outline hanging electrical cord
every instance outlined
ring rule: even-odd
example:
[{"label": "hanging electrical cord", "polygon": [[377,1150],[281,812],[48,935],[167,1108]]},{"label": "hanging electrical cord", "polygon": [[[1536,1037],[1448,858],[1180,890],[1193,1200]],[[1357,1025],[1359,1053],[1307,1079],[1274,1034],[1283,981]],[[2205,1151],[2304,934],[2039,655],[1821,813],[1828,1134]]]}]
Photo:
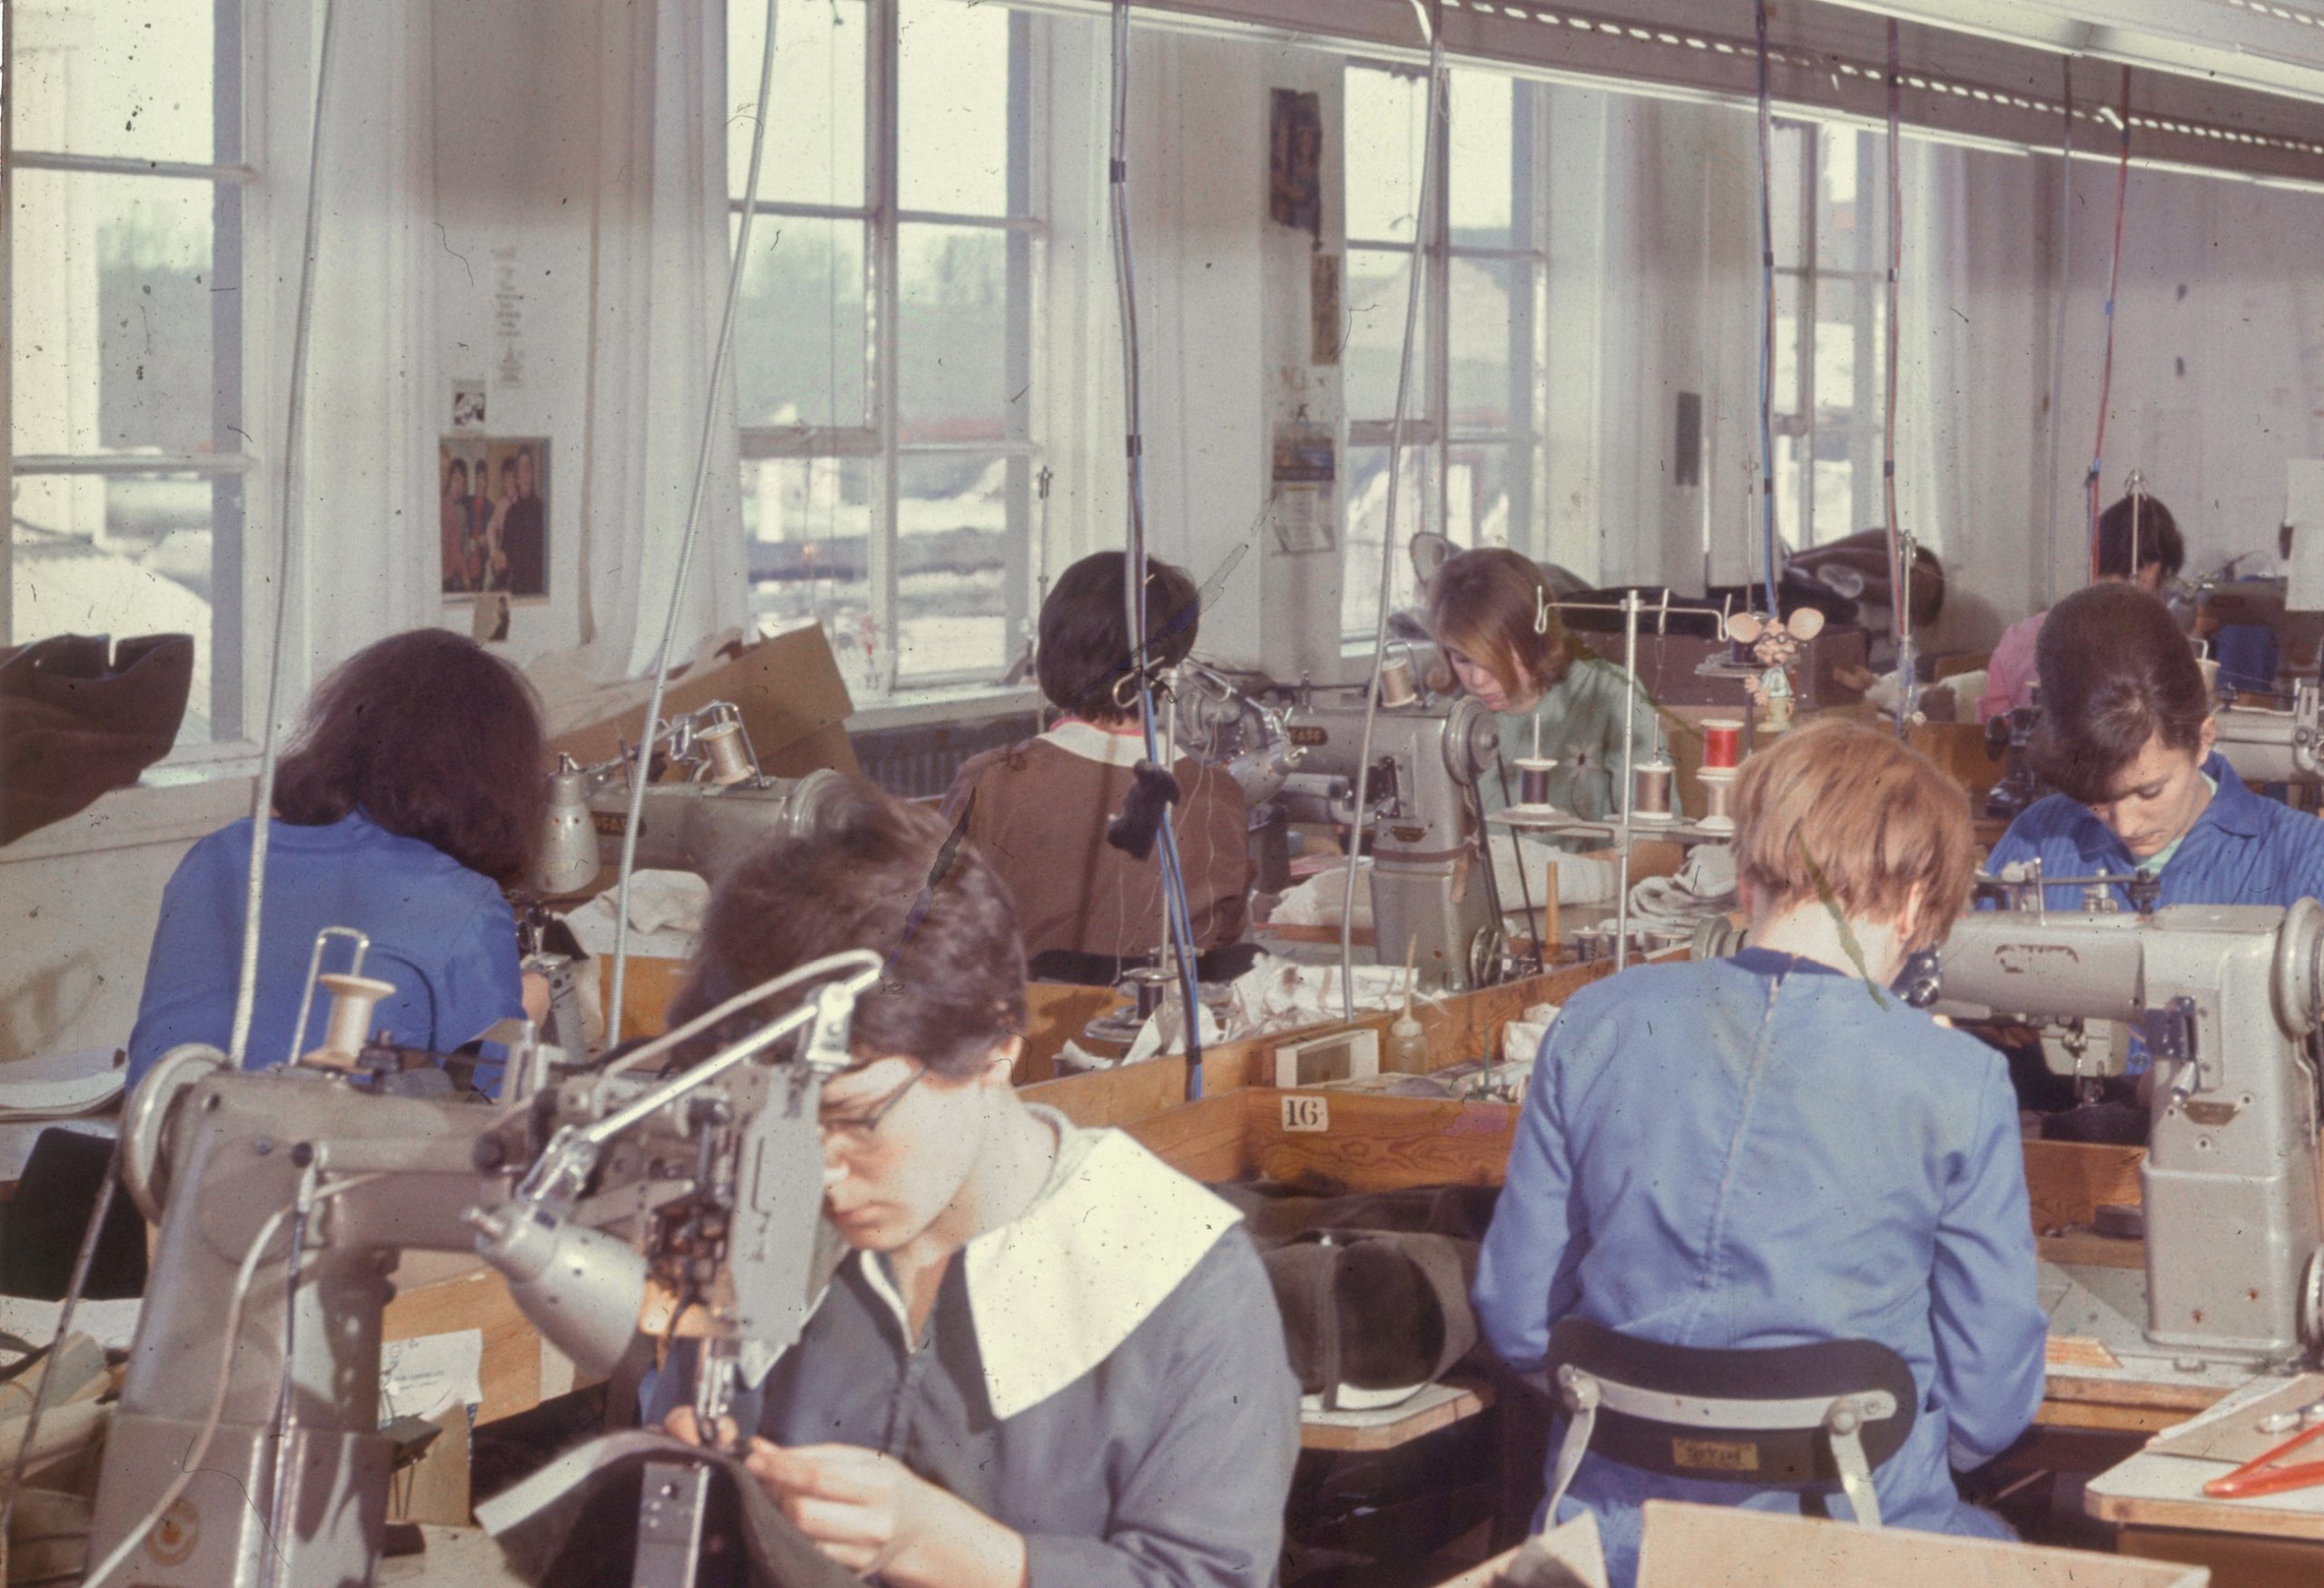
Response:
[{"label": "hanging electrical cord", "polygon": [[1899,739],[1908,736],[1913,705],[1917,697],[1916,665],[1910,623],[1911,549],[1905,543],[1898,517],[1896,473],[1900,331],[1902,238],[1901,192],[1901,68],[1898,23],[1891,18],[1887,24],[1887,194],[1889,244],[1887,291],[1883,479],[1891,580],[1892,631],[1897,641],[1900,687],[1896,723]]},{"label": "hanging electrical cord", "polygon": [[1767,613],[1779,616],[1777,599],[1777,545],[1773,432],[1775,343],[1777,319],[1772,221],[1772,111],[1766,0],[1756,0],[1758,136],[1760,170],[1760,208],[1763,279],[1759,385],[1760,398],[1762,567]]},{"label": "hanging electrical cord", "polygon": [[632,768],[615,889],[615,937],[606,1027],[609,1041],[618,1041],[625,1002],[630,892],[645,795],[668,679],[671,651],[698,538],[722,385],[731,345],[758,195],[776,44],[777,0],[767,0],[763,45],[743,203],[737,229],[721,323],[710,365],[695,470],[665,617],[656,653],[653,685]]},{"label": "hanging electrical cord", "polygon": [[[1152,686],[1146,591],[1147,564],[1144,513],[1139,341],[1127,192],[1127,143],[1129,17],[1128,0],[1114,0],[1112,11],[1108,184],[1117,283],[1123,342],[1128,501],[1124,602],[1132,646],[1129,665],[1137,686],[1145,759],[1155,765],[1165,765]],[[1186,1018],[1187,1098],[1200,1098],[1203,1090],[1201,1012],[1195,940],[1181,854],[1168,804],[1164,804],[1157,837],[1157,855],[1164,914],[1161,949],[1175,959]]]},{"label": "hanging electrical cord", "polygon": [[2093,452],[2085,483],[2087,517],[2086,532],[2090,578],[2094,582],[2101,575],[2098,529],[2101,504],[2103,447],[2110,403],[2116,328],[2116,305],[2122,260],[2128,172],[2130,167],[2132,69],[2126,65],[2122,69],[2119,151],[2112,260],[2104,310],[2106,332]]},{"label": "hanging electrical cord", "polygon": [[[2075,115],[2072,56],[2062,56],[2063,123],[2063,156],[2060,171],[2060,208],[2057,262],[2058,286],[2047,405],[2047,465],[2045,474],[2043,548],[2056,546],[2063,399],[2072,284],[2072,225],[2074,208],[2072,179]],[[2051,575],[2045,549],[2043,585],[2046,591]]]},{"label": "hanging electrical cord", "polygon": [[1386,500],[1372,659],[1359,750],[1340,926],[1341,999],[1344,1019],[1355,1018],[1353,976],[1353,926],[1354,900],[1362,854],[1370,770],[1392,597],[1393,561],[1397,549],[1396,522],[1420,291],[1446,113],[1446,74],[1441,28],[1441,0],[1433,0],[1434,14],[1414,0],[1413,5],[1430,46],[1422,168],[1398,379],[1392,424]]},{"label": "hanging electrical cord", "polygon": [[277,528],[278,543],[274,588],[275,606],[260,763],[253,796],[251,847],[236,1000],[228,1049],[231,1068],[243,1068],[255,1004],[265,865],[271,833],[271,806],[280,752],[279,711],[298,513],[296,489],[304,479],[298,459],[303,429],[304,389],[312,313],[313,270],[319,249],[320,210],[317,201],[329,94],[336,0],[323,0],[313,115],[310,129],[302,252],[288,384]]}]

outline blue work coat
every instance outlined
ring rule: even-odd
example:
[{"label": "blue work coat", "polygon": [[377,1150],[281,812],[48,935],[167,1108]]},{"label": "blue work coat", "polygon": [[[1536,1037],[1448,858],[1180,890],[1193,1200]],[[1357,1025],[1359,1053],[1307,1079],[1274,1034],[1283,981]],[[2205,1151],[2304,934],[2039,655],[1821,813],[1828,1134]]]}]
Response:
[{"label": "blue work coat", "polygon": [[[2243,784],[2222,755],[2213,752],[2201,768],[2218,788],[2160,874],[2160,904],[2260,905],[2286,907],[2301,898],[2324,898],[2324,822],[2259,795]],[[2006,864],[2039,858],[2046,876],[2130,875],[2140,864],[2089,807],[2055,793],[2035,803],[2019,815],[1990,853],[1986,869],[1996,873]],[[2052,910],[2074,911],[2083,907],[2081,887],[2045,887],[2045,902]],[[2113,888],[2118,907],[2131,907],[2126,891]]]},{"label": "blue work coat", "polygon": [[[1760,1348],[1854,1337],[1886,1344],[1908,1364],[1924,1405],[1907,1440],[1875,1474],[1887,1525],[2002,1537],[2004,1526],[1959,1501],[1948,1467],[1988,1461],[2026,1428],[2043,1396],[2044,1334],[2015,1102],[2001,1056],[1851,974],[1768,951],[1748,949],[1731,959],[1640,967],[1577,992],[1546,1039],[1520,1119],[1505,1189],[1483,1248],[1472,1296],[1494,1349],[1520,1372],[1541,1367],[1554,1323],[1575,1315],[1645,1339],[1687,1346]],[[1798,1513],[1801,1492],[1656,1475],[1592,1455],[1581,1465],[1560,1514],[1597,1513],[1614,1588],[1634,1580],[1642,1501],[1664,1498]]]}]

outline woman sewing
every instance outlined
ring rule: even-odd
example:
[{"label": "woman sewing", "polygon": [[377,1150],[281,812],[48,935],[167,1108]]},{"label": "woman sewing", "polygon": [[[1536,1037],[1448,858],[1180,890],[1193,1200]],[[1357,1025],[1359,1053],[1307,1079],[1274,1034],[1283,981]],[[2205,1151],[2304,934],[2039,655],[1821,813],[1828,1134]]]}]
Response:
[{"label": "woman sewing", "polygon": [[[669,1018],[679,1022],[790,968],[851,948],[886,955],[887,978],[856,1004],[851,1035],[855,1063],[826,1082],[822,1095],[826,1213],[850,1248],[794,1346],[772,1370],[747,1467],[786,1516],[846,1569],[900,1588],[1265,1588],[1275,1581],[1285,1502],[1297,1446],[1296,1394],[1270,1284],[1232,1208],[1116,1130],[1089,1130],[1020,1101],[1009,1079],[1027,1019],[1022,954],[1008,889],[974,846],[954,846],[946,824],[869,789],[818,835],[770,844],[722,883],[713,900],[694,972]],[[686,1400],[691,1357],[682,1343],[648,1409],[680,1438],[700,1436]],[[771,1004],[737,1018],[729,1037],[780,1011]]]},{"label": "woman sewing", "polygon": [[1622,670],[1581,651],[1570,642],[1546,580],[1534,562],[1506,547],[1482,547],[1456,554],[1441,567],[1431,587],[1427,610],[1428,626],[1461,687],[1495,715],[1499,725],[1502,765],[1479,784],[1488,814],[1515,803],[1513,761],[1538,754],[1559,764],[1549,778],[1549,803],[1578,816],[1599,821],[1620,812],[1626,723],[1633,764],[1653,759],[1663,745],[1654,704]]},{"label": "woman sewing", "polygon": [[[1149,558],[1145,588],[1148,644],[1139,658],[1126,612],[1123,553],[1107,551],[1082,559],[1065,570],[1041,606],[1036,669],[1041,691],[1059,715],[1041,735],[973,757],[960,768],[942,806],[1009,885],[1028,953],[1092,972],[1074,979],[1111,981],[1119,961],[1151,955],[1162,940],[1163,901],[1159,856],[1137,857],[1107,843],[1108,819],[1122,812],[1147,750],[1137,690],[1143,678],[1182,662],[1193,648],[1199,620],[1199,595],[1182,569]],[[1197,952],[1233,942],[1242,935],[1251,870],[1246,843],[1247,802],[1230,775],[1191,757],[1173,758],[1166,745],[1163,761],[1178,789],[1170,813],[1185,872],[1189,915]]]},{"label": "woman sewing", "polygon": [[[544,824],[544,732],[530,686],[515,669],[463,636],[432,627],[393,636],[352,656],[320,686],[277,774],[267,856],[257,978],[245,1065],[255,1070],[281,1063],[319,1041],[330,1000],[319,994],[305,1033],[292,1031],[318,932],[331,926],[356,928],[370,939],[363,972],[396,987],[376,1010],[375,1025],[401,1045],[449,1053],[505,1018],[546,1013],[546,986],[528,989],[520,970],[516,922],[501,890],[527,874]],[[169,1049],[192,1041],[227,1048],[235,1011],[253,825],[247,817],[194,843],[166,885],[127,1060],[132,1085]],[[327,954],[324,970],[345,969],[347,947]]]},{"label": "woman sewing", "polygon": [[[1929,761],[1883,734],[1842,722],[1802,725],[1748,763],[1737,785],[1737,860],[1748,945],[1730,959],[1638,967],[1574,994],[1544,1044],[1521,1112],[1504,1189],[1481,1255],[1473,1297],[1488,1340],[1521,1373],[1542,1367],[1553,1325],[1571,1315],[1664,1345],[1744,1349],[1860,1338],[1888,1346],[1908,1365],[1925,1405],[1905,1442],[1873,1477],[1886,1525],[2005,1537],[2001,1522],[1961,1503],[1948,1467],[1991,1460],[2026,1427],[2043,1396],[2044,1335],[2015,1102],[2001,1057],[1885,991],[1910,952],[1943,940],[1967,893],[1973,846],[1963,793]],[[1556,1520],[1595,1513],[1617,1588],[1634,1579],[1642,1502],[1654,1497],[1798,1513],[1803,1492],[1662,1476],[1591,1455],[1583,1459]]]},{"label": "woman sewing", "polygon": [[[1991,853],[1989,871],[2038,859],[2045,875],[2060,878],[2148,874],[2159,883],[2159,903],[2289,906],[2299,899],[2324,897],[2324,823],[2251,792],[2216,750],[2211,696],[2186,636],[2160,598],[2128,582],[2087,587],[2050,609],[2035,650],[2042,716],[2031,750],[2035,772],[2056,792],[2024,810]],[[2050,909],[2082,909],[2083,889],[2070,883],[2046,889]],[[2131,907],[2126,888],[2115,887],[2117,906]]]}]

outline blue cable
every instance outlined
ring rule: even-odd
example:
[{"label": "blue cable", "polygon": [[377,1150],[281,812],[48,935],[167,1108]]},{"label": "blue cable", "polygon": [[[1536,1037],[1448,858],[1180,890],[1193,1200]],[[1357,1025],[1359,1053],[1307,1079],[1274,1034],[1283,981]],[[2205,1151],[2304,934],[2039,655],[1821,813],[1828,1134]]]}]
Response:
[{"label": "blue cable", "polygon": [[1775,275],[1772,245],[1771,152],[1771,104],[1768,72],[1767,0],[1756,0],[1757,71],[1763,278],[1762,336],[1760,341],[1760,426],[1762,450],[1761,498],[1763,526],[1763,576],[1768,614],[1773,618],[1780,616],[1777,602],[1777,542],[1773,471],[1772,406],[1773,402],[1773,347],[1775,325]]}]

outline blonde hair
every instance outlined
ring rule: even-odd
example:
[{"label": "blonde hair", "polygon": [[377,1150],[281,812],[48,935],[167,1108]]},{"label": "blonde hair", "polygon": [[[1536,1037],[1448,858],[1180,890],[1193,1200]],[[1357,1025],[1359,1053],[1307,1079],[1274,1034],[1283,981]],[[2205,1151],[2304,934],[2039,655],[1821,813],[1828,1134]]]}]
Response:
[{"label": "blonde hair", "polygon": [[1883,924],[1897,921],[1918,888],[1922,905],[1907,950],[1921,950],[1942,941],[1967,901],[1974,863],[1966,792],[1925,756],[1886,735],[1847,720],[1827,719],[1795,728],[1774,747],[1748,758],[1736,787],[1738,876],[1769,904],[1783,908],[1807,898],[1826,897],[1850,918]]},{"label": "blonde hair", "polygon": [[1532,561],[1506,547],[1481,547],[1461,552],[1445,562],[1433,581],[1426,616],[1438,646],[1456,652],[1487,669],[1512,696],[1521,697],[1560,683],[1570,666],[1565,633],[1546,579]]}]

